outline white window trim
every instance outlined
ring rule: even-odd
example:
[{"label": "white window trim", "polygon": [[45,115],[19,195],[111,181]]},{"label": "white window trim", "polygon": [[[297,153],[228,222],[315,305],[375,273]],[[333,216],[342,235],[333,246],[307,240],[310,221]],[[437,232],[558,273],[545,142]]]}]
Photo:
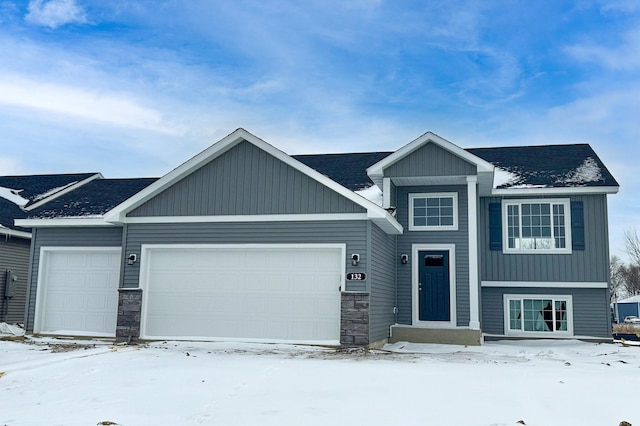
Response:
[{"label": "white window trim", "polygon": [[[571,217],[571,204],[569,198],[546,198],[544,199],[502,199],[502,211],[501,213],[502,219],[503,253],[506,254],[572,254]],[[521,249],[508,247],[508,223],[507,206],[512,205],[530,204],[528,203],[542,204],[540,203],[559,204],[563,204],[565,209],[565,236],[566,248],[541,249]],[[520,216],[520,228],[522,225],[522,216]],[[553,223],[551,226],[553,240]],[[551,216],[553,216],[553,212],[551,208]]]},{"label": "white window trim", "polygon": [[[458,231],[458,192],[441,192],[439,193],[413,193],[409,194],[409,231]],[[413,204],[415,199],[427,198],[445,198],[450,196],[453,200],[453,225],[439,226],[414,226],[414,208]]]},{"label": "white window trim", "polygon": [[[526,337],[564,338],[574,335],[573,324],[573,301],[571,295],[532,294],[503,294],[503,301],[504,334],[507,336]],[[567,319],[567,331],[543,332],[515,330],[510,330],[509,325],[509,300],[521,300],[523,299],[551,299],[555,302],[557,300],[566,301]]]},{"label": "white window trim", "polygon": [[[412,324],[417,327],[432,328],[457,328],[457,315],[456,304],[457,288],[456,273],[455,244],[412,244]],[[450,321],[419,321],[419,267],[420,263],[419,254],[420,251],[448,251],[449,255],[450,308]]]}]

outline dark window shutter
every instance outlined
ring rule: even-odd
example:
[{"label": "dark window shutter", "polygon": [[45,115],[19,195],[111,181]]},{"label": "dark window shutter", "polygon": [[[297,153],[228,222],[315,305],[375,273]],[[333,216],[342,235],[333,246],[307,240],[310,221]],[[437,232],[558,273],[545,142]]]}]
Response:
[{"label": "dark window shutter", "polygon": [[489,203],[489,232],[490,250],[502,250],[502,211],[500,203]]},{"label": "dark window shutter", "polygon": [[584,219],[584,210],[582,201],[572,201],[571,204],[571,223],[572,245],[572,250],[585,250],[585,242]]}]

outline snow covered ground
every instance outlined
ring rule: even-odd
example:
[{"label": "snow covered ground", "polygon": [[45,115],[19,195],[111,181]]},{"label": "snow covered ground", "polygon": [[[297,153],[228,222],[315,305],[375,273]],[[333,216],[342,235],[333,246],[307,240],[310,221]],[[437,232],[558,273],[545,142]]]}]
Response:
[{"label": "snow covered ground", "polygon": [[617,426],[623,419],[639,426],[640,347],[624,347],[618,344],[594,344],[572,341],[493,342],[480,347],[410,344],[387,345],[383,351],[337,351],[333,349],[280,345],[228,343],[161,342],[140,346],[112,346],[102,341],[73,341],[28,338],[25,342],[0,341],[0,425],[94,425],[98,424],[139,425],[443,425],[525,425],[537,426],[572,425]]}]

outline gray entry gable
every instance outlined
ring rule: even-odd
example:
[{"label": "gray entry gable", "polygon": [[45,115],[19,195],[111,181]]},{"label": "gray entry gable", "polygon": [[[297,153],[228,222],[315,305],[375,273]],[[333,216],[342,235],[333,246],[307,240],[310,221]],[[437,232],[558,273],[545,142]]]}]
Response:
[{"label": "gray entry gable", "polygon": [[343,196],[251,143],[244,140],[167,188],[129,213],[130,217],[177,216],[257,215],[351,213],[366,213],[366,209]]},{"label": "gray entry gable", "polygon": [[458,176],[473,175],[477,174],[477,167],[465,160],[441,147],[432,142],[428,142],[422,146],[403,158],[383,170],[386,177],[406,177],[429,176]]}]

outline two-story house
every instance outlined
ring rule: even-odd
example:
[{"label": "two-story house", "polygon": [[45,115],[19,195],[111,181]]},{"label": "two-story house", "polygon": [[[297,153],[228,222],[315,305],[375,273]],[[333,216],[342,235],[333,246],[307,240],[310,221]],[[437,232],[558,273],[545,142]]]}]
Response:
[{"label": "two-story house", "polygon": [[608,289],[609,263],[606,195],[618,192],[618,184],[588,144],[474,149],[465,149],[429,132],[394,152],[290,156],[241,128],[158,179],[96,180],[16,224],[34,229],[26,327],[41,334],[116,336],[120,339],[194,339],[372,345],[391,340],[480,344],[483,338],[565,338],[606,339],[611,338]]}]

